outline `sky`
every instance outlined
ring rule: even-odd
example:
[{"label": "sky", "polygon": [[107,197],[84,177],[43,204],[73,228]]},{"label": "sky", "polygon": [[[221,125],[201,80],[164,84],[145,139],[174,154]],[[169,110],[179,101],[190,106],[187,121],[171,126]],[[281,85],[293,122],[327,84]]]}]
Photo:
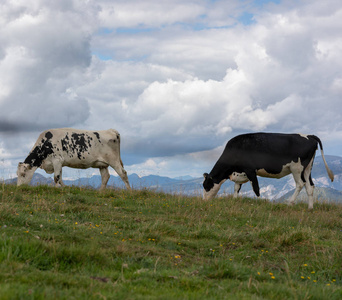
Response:
[{"label": "sky", "polygon": [[[93,130],[116,129],[121,133],[121,156],[128,174],[136,173],[141,176],[152,174],[173,177],[189,175],[196,177],[210,171],[220,155],[227,141],[238,134],[257,131],[314,134],[322,138],[325,154],[342,156],[342,2],[337,0],[145,0],[2,0],[0,4],[0,178],[14,178],[18,161],[24,161],[41,131],[52,128],[69,127]],[[74,171],[62,170],[67,178],[99,174],[98,170]]]}]

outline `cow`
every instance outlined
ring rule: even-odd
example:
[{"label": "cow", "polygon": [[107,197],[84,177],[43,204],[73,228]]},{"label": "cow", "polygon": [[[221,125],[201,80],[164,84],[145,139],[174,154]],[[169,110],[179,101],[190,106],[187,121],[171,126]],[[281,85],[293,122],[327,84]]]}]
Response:
[{"label": "cow", "polygon": [[265,133],[259,132],[239,135],[229,140],[221,156],[216,163],[210,173],[204,173],[203,192],[203,198],[209,200],[215,197],[223,183],[228,179],[235,182],[234,189],[234,197],[237,197],[243,183],[250,181],[254,192],[258,198],[260,194],[257,176],[272,178],[281,178],[292,173],[296,186],[295,192],[289,200],[287,204],[294,204],[296,198],[305,184],[308,197],[308,208],[313,210],[313,194],[314,184],[311,177],[311,171],[316,151],[319,145],[326,170],[331,181],[334,181],[334,174],[329,168],[325,159],[321,140],[314,135],[271,133]]},{"label": "cow", "polygon": [[56,185],[64,186],[62,179],[62,167],[67,166],[67,167],[83,169],[91,168],[99,168],[102,181],[100,190],[104,190],[110,177],[108,167],[111,166],[121,178],[125,184],[126,188],[130,190],[130,187],[126,171],[124,170],[122,161],[120,157],[120,136],[119,132],[113,129],[98,131],[91,131],[68,128],[62,128],[60,129],[53,129],[47,130],[41,133],[25,161],[18,164],[17,175],[18,175],[17,184],[19,186],[23,184],[29,184],[35,171],[39,168],[43,169],[49,174],[54,173],[54,181]]}]

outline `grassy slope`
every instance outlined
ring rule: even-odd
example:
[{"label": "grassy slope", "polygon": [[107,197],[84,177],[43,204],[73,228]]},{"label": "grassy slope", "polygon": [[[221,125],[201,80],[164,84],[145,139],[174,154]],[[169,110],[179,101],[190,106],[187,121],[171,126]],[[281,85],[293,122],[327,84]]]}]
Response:
[{"label": "grassy slope", "polygon": [[316,204],[313,212],[307,211],[307,203],[289,207],[284,204],[275,205],[261,200],[227,198],[206,202],[198,198],[188,198],[145,191],[128,192],[111,190],[101,193],[97,191],[72,188],[57,189],[43,186],[19,188],[3,185],[0,190],[0,299],[53,299],[198,299],[342,299],[342,206]]}]

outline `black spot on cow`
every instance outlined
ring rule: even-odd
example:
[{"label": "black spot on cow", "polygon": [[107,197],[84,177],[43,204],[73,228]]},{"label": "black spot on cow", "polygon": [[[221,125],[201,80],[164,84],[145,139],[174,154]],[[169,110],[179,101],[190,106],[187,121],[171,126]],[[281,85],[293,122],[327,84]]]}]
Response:
[{"label": "black spot on cow", "polygon": [[72,142],[83,147],[86,147],[85,140],[85,134],[82,133],[82,134],[73,133],[72,136]]},{"label": "black spot on cow", "polygon": [[34,148],[27,157],[24,162],[28,164],[32,167],[40,167],[43,161],[50,155],[54,153],[53,146],[50,140],[51,139],[45,139],[47,140],[42,139],[41,143]]},{"label": "black spot on cow", "polygon": [[100,143],[101,143],[100,136],[98,132],[93,132],[94,134],[97,138],[99,142]]},{"label": "black spot on cow", "polygon": [[61,140],[62,146],[63,151],[64,151],[70,155],[70,156],[75,155],[80,159],[85,158],[84,153],[89,153],[88,149],[92,147],[92,143],[93,138],[86,134],[82,133],[80,134],[76,133],[72,133],[70,138],[68,134]]},{"label": "black spot on cow", "polygon": [[51,132],[49,131],[47,132],[46,132],[45,136],[47,139],[51,139],[53,136]]},{"label": "black spot on cow", "polygon": [[85,136],[85,134],[81,134],[73,133],[71,136],[71,141],[72,149],[75,153],[76,152],[77,157],[80,159],[82,158],[82,154],[86,151],[87,151],[88,147],[86,143]]},{"label": "black spot on cow", "polygon": [[62,150],[67,153],[68,153],[69,137],[67,133],[66,135],[62,140],[61,138]]}]

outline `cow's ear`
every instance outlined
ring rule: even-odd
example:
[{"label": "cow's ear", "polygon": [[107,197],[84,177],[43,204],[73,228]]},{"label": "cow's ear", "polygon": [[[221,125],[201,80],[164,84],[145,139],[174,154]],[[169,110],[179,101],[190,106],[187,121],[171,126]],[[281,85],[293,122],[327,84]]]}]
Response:
[{"label": "cow's ear", "polygon": [[208,173],[204,173],[203,176],[205,179],[210,175]]}]

